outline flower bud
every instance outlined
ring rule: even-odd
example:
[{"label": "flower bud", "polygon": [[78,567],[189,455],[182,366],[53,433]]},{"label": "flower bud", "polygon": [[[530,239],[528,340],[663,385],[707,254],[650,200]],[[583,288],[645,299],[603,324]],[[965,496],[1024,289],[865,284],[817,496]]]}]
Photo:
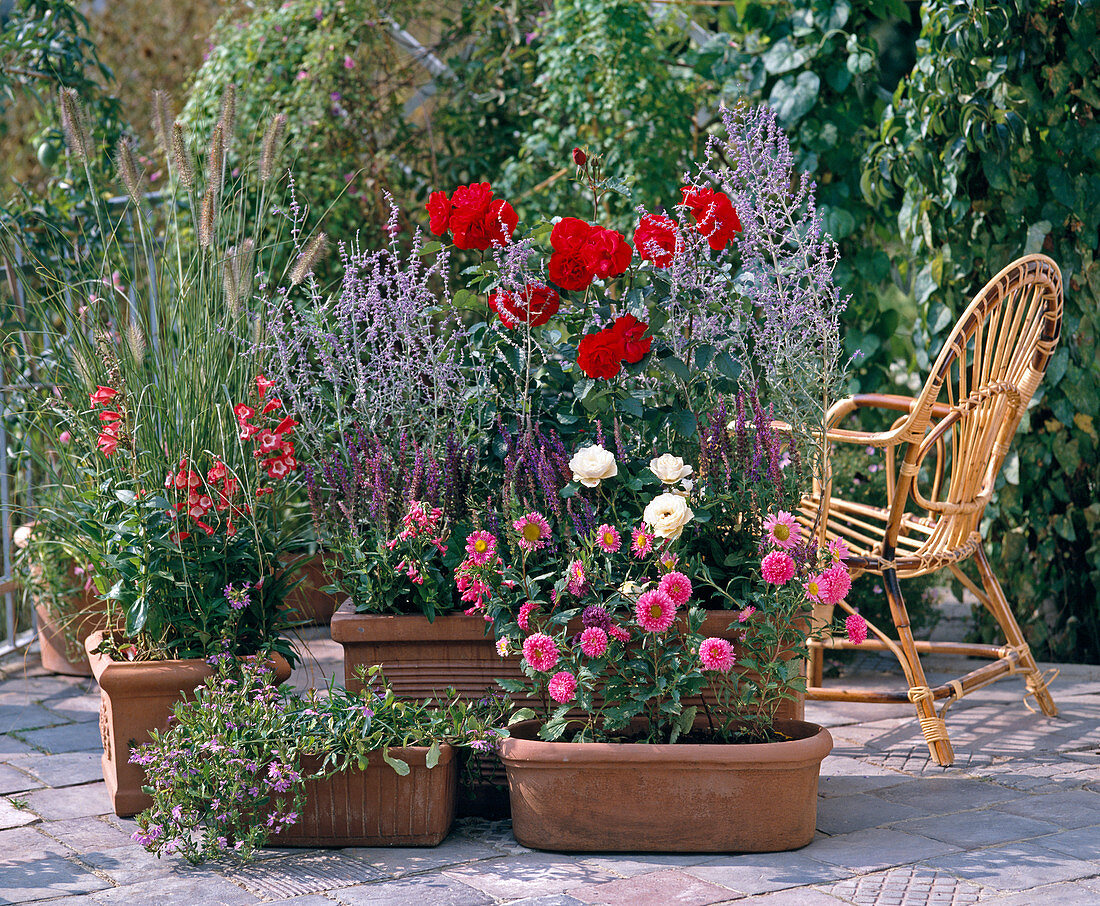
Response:
[{"label": "flower bud", "polygon": [[572,152],[573,160],[578,167],[584,167],[587,162],[587,155],[581,148],[575,147]]}]

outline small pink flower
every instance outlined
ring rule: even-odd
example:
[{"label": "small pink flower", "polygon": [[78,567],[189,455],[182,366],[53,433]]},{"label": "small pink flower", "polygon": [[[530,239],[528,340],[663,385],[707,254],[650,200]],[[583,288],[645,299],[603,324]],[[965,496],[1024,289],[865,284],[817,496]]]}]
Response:
[{"label": "small pink flower", "polygon": [[738,612],[738,622],[745,623],[756,611],[756,607],[749,605]]},{"label": "small pink flower", "polygon": [[700,644],[699,655],[704,669],[709,671],[728,672],[734,664],[736,659],[733,647],[729,641],[719,638],[709,638]]},{"label": "small pink flower", "polygon": [[632,538],[631,551],[634,557],[640,559],[648,555],[653,550],[653,542],[654,536],[646,531],[642,528],[637,528],[632,531]]},{"label": "small pink flower", "polygon": [[764,527],[769,541],[778,547],[785,550],[795,547],[800,540],[801,530],[793,515],[785,511],[781,511],[777,514],[768,516],[764,523]]},{"label": "small pink flower", "polygon": [[868,626],[866,620],[859,613],[853,613],[848,616],[846,620],[846,629],[849,641],[856,645],[860,645],[867,639],[868,633]]},{"label": "small pink flower", "polygon": [[530,616],[533,611],[539,608],[538,602],[528,601],[522,605],[517,618],[517,622],[519,626],[524,632],[528,632],[530,628],[529,626]]},{"label": "small pink flower", "polygon": [[510,653],[510,643],[508,639],[501,637],[496,643],[496,648],[497,652],[500,657],[507,657]]},{"label": "small pink flower", "polygon": [[482,566],[488,563],[495,554],[496,544],[496,538],[491,534],[485,531],[479,531],[468,535],[465,549],[470,563],[475,566]]},{"label": "small pink flower", "polygon": [[673,571],[679,562],[679,557],[670,551],[666,551],[661,558],[660,565],[667,571]]},{"label": "small pink flower", "polygon": [[562,704],[572,701],[575,696],[577,683],[574,675],[566,671],[560,671],[550,679],[548,689],[550,697],[555,701]]},{"label": "small pink flower", "polygon": [[638,599],[635,610],[637,622],[645,630],[649,632],[664,632],[672,625],[676,614],[676,604],[667,594],[659,589],[655,589],[645,593]]},{"label": "small pink flower", "polygon": [[599,526],[596,532],[597,546],[604,552],[610,554],[617,552],[621,546],[621,538],[620,534],[616,528],[606,523]]},{"label": "small pink flower", "polygon": [[58,437],[59,444],[68,445],[71,441],[71,435],[69,431],[65,430],[60,433]]},{"label": "small pink flower", "polygon": [[623,643],[630,641],[630,632],[624,628],[616,625],[613,625],[608,628],[608,632],[610,636]]},{"label": "small pink flower", "polygon": [[550,528],[546,518],[537,512],[529,512],[515,521],[512,526],[519,535],[519,547],[526,551],[535,551],[545,546],[548,542],[550,535]]},{"label": "small pink flower", "polygon": [[780,550],[774,550],[764,557],[761,566],[762,575],[765,581],[772,584],[781,585],[786,583],[794,576],[795,566],[793,559],[786,553]]},{"label": "small pink flower", "polygon": [[355,68],[355,62],[353,58],[347,55],[345,55],[343,63],[344,64],[344,68],[350,70]]},{"label": "small pink flower", "polygon": [[592,658],[602,657],[608,646],[608,634],[603,629],[594,626],[585,629],[580,635],[580,647],[585,656]]},{"label": "small pink flower", "polygon": [[810,576],[803,585],[807,598],[814,601],[822,601],[822,574],[816,574]]},{"label": "small pink flower", "polygon": [[553,668],[558,661],[559,655],[557,646],[553,639],[544,633],[536,633],[527,637],[523,644],[523,655],[528,664],[537,671],[546,672]]},{"label": "small pink flower", "polygon": [[568,568],[568,590],[570,594],[576,597],[580,597],[584,592],[586,585],[586,576],[583,562],[576,560],[571,562]]},{"label": "small pink flower", "polygon": [[820,581],[821,591],[821,601],[826,604],[835,604],[844,599],[847,595],[851,587],[851,579],[847,568],[841,562],[822,572]]},{"label": "small pink flower", "polygon": [[692,585],[687,576],[679,572],[670,572],[661,578],[658,588],[670,597],[676,606],[683,606],[689,599],[692,592]]},{"label": "small pink flower", "polygon": [[850,554],[849,548],[844,540],[839,537],[827,543],[827,548],[833,559],[839,561],[847,558]]}]

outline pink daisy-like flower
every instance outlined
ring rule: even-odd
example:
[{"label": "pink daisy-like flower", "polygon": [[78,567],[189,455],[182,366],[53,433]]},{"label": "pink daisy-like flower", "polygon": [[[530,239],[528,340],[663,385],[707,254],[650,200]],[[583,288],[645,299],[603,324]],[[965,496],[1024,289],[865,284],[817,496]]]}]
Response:
[{"label": "pink daisy-like flower", "polygon": [[785,511],[781,511],[775,515],[769,515],[764,522],[764,527],[769,541],[778,547],[785,550],[795,547],[800,540],[801,530],[793,515]]},{"label": "pink daisy-like flower", "polygon": [[559,658],[558,648],[554,640],[548,635],[541,633],[536,633],[527,637],[523,644],[523,657],[536,671],[547,672],[555,666]]},{"label": "pink daisy-like flower", "polygon": [[495,554],[496,544],[496,538],[491,534],[485,531],[471,533],[467,538],[465,549],[470,563],[475,566],[482,566],[488,563]]},{"label": "pink daisy-like flower", "polygon": [[827,549],[834,560],[839,561],[847,558],[850,554],[849,548],[844,540],[839,537],[827,543]]},{"label": "pink daisy-like flower", "polygon": [[635,610],[637,622],[645,630],[649,632],[664,632],[672,625],[676,614],[676,604],[667,594],[659,589],[655,589],[642,594],[637,602]]},{"label": "pink daisy-like flower", "polygon": [[608,634],[603,629],[594,626],[585,629],[580,636],[580,647],[585,656],[595,658],[603,656],[608,647]]},{"label": "pink daisy-like flower", "polygon": [[795,566],[793,559],[786,553],[780,550],[775,550],[766,555],[761,564],[761,570],[764,580],[769,583],[779,585],[785,584],[794,576]]},{"label": "pink daisy-like flower", "polygon": [[816,574],[811,576],[802,584],[808,599],[816,601],[820,601],[822,597],[822,574]]},{"label": "pink daisy-like flower", "polygon": [[756,611],[756,607],[749,605],[738,612],[738,621],[742,623],[746,622]]},{"label": "pink daisy-like flower", "polygon": [[610,554],[617,552],[621,546],[621,538],[620,534],[616,528],[606,523],[599,526],[596,532],[596,542],[598,547],[604,552]]},{"label": "pink daisy-like flower", "polygon": [[660,563],[661,567],[667,571],[673,571],[679,562],[678,556],[670,551],[666,551],[661,558]]},{"label": "pink daisy-like flower", "polygon": [[659,589],[671,598],[676,606],[682,606],[688,601],[692,592],[692,585],[687,576],[679,572],[670,572],[662,577],[659,583]]},{"label": "pink daisy-like flower", "polygon": [[736,659],[733,647],[729,641],[719,638],[708,638],[700,644],[699,655],[704,669],[709,671],[728,672],[734,664]]},{"label": "pink daisy-like flower", "polygon": [[527,633],[530,629],[529,622],[531,613],[539,608],[538,602],[528,601],[522,605],[517,618],[517,622],[520,628]]},{"label": "pink daisy-like flower", "polygon": [[521,549],[528,551],[535,551],[545,546],[548,542],[550,534],[550,527],[545,517],[537,512],[529,512],[515,521],[512,526],[519,535],[519,545]]},{"label": "pink daisy-like flower", "polygon": [[577,682],[574,675],[566,671],[560,671],[550,678],[548,689],[550,697],[555,701],[562,704],[572,701],[575,696]]},{"label": "pink daisy-like flower", "polygon": [[611,625],[607,630],[609,635],[624,644],[630,640],[630,632],[624,628],[616,625]]},{"label": "pink daisy-like flower", "polygon": [[568,570],[568,590],[571,595],[578,597],[582,595],[586,586],[586,576],[583,561],[575,560],[570,563]]},{"label": "pink daisy-like flower", "polygon": [[822,572],[820,581],[821,591],[821,601],[826,604],[835,604],[844,599],[847,595],[851,587],[851,578],[847,568],[841,562]]},{"label": "pink daisy-like flower", "polygon": [[856,645],[862,644],[868,638],[868,628],[867,621],[859,613],[852,613],[846,619],[846,629],[848,638],[850,642]]},{"label": "pink daisy-like flower", "polygon": [[631,552],[635,558],[643,558],[652,552],[654,536],[646,531],[642,528],[636,528],[632,532]]},{"label": "pink daisy-like flower", "polygon": [[499,638],[496,643],[496,648],[497,652],[500,657],[507,657],[510,653],[510,644],[508,638]]}]

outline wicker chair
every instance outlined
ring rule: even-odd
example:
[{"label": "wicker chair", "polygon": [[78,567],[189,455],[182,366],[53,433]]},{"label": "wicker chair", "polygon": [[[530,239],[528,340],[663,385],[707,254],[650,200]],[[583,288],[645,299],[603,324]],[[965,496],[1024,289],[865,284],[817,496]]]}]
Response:
[{"label": "wicker chair", "polygon": [[[866,691],[822,687],[822,649],[852,647],[848,640],[826,635],[811,641],[808,699],[913,703],[932,757],[942,766],[955,761],[943,717],[951,703],[999,678],[1024,673],[1027,691],[1045,715],[1056,716],[1056,707],[984,551],[979,525],[1015,432],[1051,358],[1060,334],[1063,301],[1060,272],[1054,262],[1042,255],[1030,255],[1013,262],[990,281],[961,315],[918,397],[872,394],[854,396],[834,404],[828,415],[828,441],[866,445],[885,450],[887,501],[882,508],[833,498],[831,477],[802,500],[798,517],[803,526],[817,532],[820,541],[843,538],[852,554],[845,559],[854,574],[880,575],[897,633],[894,637],[873,626],[865,647],[891,651],[899,660],[909,687],[907,691]],[[914,641],[899,581],[947,568],[987,607],[1005,636],[1004,646]],[[931,652],[988,658],[993,661],[933,689],[928,686],[919,656]],[[870,433],[836,427],[863,406],[900,412],[889,431]],[[963,562],[973,559],[981,587],[961,569]],[[817,626],[824,626],[831,617],[831,608],[819,608]]]}]

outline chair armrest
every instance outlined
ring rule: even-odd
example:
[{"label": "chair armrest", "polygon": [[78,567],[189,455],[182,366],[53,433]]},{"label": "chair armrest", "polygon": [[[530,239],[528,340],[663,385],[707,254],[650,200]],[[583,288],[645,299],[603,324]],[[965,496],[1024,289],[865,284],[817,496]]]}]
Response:
[{"label": "chair armrest", "polygon": [[908,418],[900,418],[889,431],[869,432],[835,427],[860,408],[876,408],[896,411],[911,414],[917,401],[911,397],[889,394],[859,394],[838,401],[830,408],[826,416],[827,440],[837,442],[859,444],[875,447],[892,447],[901,443],[908,423]]}]

